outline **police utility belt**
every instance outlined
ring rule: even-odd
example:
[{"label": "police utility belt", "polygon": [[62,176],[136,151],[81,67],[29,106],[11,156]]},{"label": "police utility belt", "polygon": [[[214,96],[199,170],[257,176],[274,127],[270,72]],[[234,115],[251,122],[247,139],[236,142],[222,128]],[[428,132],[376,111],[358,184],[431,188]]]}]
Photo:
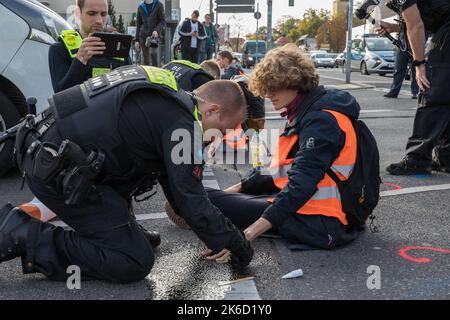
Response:
[{"label": "police utility belt", "polygon": [[75,143],[69,140],[65,140],[58,146],[48,142],[44,142],[42,138],[49,128],[55,123],[54,115],[42,113],[35,117],[29,115],[21,125],[17,132],[16,141],[16,159],[24,177],[26,175],[34,180],[40,181],[44,183],[56,183],[57,189],[63,196],[67,205],[72,206],[79,206],[98,201],[99,196],[95,189],[94,183],[101,172],[105,158],[105,154],[99,150],[93,150],[86,154],[82,148]]}]

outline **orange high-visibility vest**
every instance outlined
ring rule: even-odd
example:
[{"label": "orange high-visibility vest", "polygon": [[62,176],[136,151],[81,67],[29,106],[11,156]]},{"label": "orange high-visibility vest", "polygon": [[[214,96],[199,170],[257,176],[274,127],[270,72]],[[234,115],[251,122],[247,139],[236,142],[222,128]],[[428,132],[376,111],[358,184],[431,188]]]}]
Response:
[{"label": "orange high-visibility vest", "polygon": [[245,134],[243,128],[242,130],[242,125],[239,125],[236,129],[232,131],[225,135],[224,135],[223,139],[229,147],[235,150],[240,149],[244,149],[246,146],[247,141],[247,137]]},{"label": "orange high-visibility vest", "polygon": [[[316,192],[296,213],[308,215],[321,215],[338,218],[344,225],[348,225],[347,219],[342,209],[341,196],[336,183],[327,173],[324,177],[318,184]],[[357,145],[357,141],[355,131],[351,121],[348,117],[338,112],[330,110],[323,110],[333,115],[337,121],[340,128],[345,134],[345,144],[337,158],[332,164],[331,169],[342,181],[349,179],[354,167],[356,161]],[[278,188],[283,189],[287,184],[289,179],[288,172],[294,162],[294,158],[288,158],[288,155],[299,139],[299,135],[295,134],[290,136],[281,135],[270,166],[270,170],[274,183]],[[268,200],[273,202],[273,199]]]}]

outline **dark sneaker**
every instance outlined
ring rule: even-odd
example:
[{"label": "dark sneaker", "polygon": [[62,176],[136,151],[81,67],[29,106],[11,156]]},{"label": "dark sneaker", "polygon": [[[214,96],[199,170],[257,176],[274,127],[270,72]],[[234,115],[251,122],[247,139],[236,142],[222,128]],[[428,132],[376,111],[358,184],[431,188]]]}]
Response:
[{"label": "dark sneaker", "polygon": [[417,99],[418,98],[417,94],[412,94],[412,99]]},{"label": "dark sneaker", "polygon": [[435,162],[433,162],[432,166],[432,170],[435,171],[439,172],[450,173],[450,167],[440,165],[439,163]]},{"label": "dark sneaker", "polygon": [[0,209],[0,262],[7,261],[25,255],[26,241],[30,222],[33,218],[20,209],[9,204]]},{"label": "dark sneaker", "polygon": [[165,205],[165,210],[169,218],[174,224],[183,229],[190,229],[190,227],[183,218],[176,213],[168,201]]},{"label": "dark sneaker", "polygon": [[391,164],[386,168],[387,172],[388,172],[393,175],[406,175],[427,174],[431,174],[432,169],[429,167],[419,166],[412,163],[405,158],[398,163],[395,163]]},{"label": "dark sneaker", "polygon": [[387,92],[389,93],[384,94],[384,97],[389,98],[397,98],[398,96],[398,95],[391,92]]},{"label": "dark sneaker", "polygon": [[140,228],[151,245],[153,249],[155,249],[159,246],[161,242],[161,238],[159,233],[155,231],[148,231],[141,225],[139,225]]}]

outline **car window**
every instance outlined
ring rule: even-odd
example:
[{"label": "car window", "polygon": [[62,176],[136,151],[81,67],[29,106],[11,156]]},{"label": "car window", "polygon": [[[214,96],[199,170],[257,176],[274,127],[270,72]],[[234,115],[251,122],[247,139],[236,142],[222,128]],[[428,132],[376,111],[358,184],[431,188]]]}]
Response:
[{"label": "car window", "polygon": [[57,41],[59,35],[63,30],[72,29],[72,27],[61,17],[56,13],[35,0],[17,0],[13,1],[4,1],[3,4],[9,9],[14,12],[28,23],[31,28],[45,34],[53,39],[53,41]]},{"label": "car window", "polygon": [[[245,46],[245,50],[249,52],[248,53],[252,54],[256,53],[256,42],[248,42]],[[262,42],[258,42],[258,53],[266,53],[266,46],[264,41],[260,41]]]},{"label": "car window", "polygon": [[386,38],[373,38],[371,39],[366,39],[366,41],[367,49],[371,51],[390,51],[394,50],[394,45]]},{"label": "car window", "polygon": [[316,58],[322,59],[326,58],[330,58],[330,56],[326,54],[318,54],[317,53]]}]

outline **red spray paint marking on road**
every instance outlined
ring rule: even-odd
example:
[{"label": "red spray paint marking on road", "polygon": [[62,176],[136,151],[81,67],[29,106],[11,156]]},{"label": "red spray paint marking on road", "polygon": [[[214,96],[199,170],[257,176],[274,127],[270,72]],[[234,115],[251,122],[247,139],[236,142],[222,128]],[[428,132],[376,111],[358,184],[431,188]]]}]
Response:
[{"label": "red spray paint marking on road", "polygon": [[383,184],[388,186],[393,187],[393,190],[398,190],[402,189],[402,187],[396,184],[387,182],[383,182]]},{"label": "red spray paint marking on road", "polygon": [[409,255],[408,251],[415,250],[422,250],[433,251],[437,252],[448,253],[450,254],[450,250],[439,248],[430,247],[412,246],[406,246],[408,247],[404,247],[399,250],[399,254],[402,258],[418,263],[428,263],[432,261],[432,259],[423,257],[417,258],[413,257]]}]

